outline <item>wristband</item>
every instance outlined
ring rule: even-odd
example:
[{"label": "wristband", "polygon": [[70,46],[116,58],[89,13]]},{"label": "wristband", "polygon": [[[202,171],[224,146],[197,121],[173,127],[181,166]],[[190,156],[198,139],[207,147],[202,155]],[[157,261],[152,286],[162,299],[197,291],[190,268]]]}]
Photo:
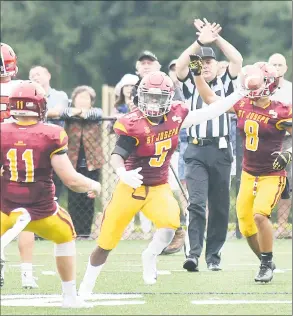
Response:
[{"label": "wristband", "polygon": [[202,47],[206,46],[201,42],[200,42],[198,38],[196,41],[201,47]]}]

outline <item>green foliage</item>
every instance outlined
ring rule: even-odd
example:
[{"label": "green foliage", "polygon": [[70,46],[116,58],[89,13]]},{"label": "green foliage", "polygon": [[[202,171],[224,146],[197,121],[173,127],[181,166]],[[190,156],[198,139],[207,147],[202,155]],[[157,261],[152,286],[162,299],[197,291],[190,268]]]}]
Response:
[{"label": "green foliage", "polygon": [[271,53],[280,52],[286,56],[289,66],[287,78],[291,78],[292,70],[291,2],[287,1],[263,2],[243,1],[58,1],[1,1],[1,41],[8,43],[14,48],[19,58],[20,78],[27,78],[30,67],[36,64],[46,65],[52,73],[52,86],[62,89],[70,94],[74,87],[81,84],[91,84],[97,91],[100,100],[100,87],[104,82],[114,86],[126,72],[134,72],[137,55],[144,49],[152,50],[158,57],[165,71],[169,61],[179,56],[182,51],[194,41],[196,37],[193,19],[197,17],[220,23],[223,28],[222,35],[236,47],[242,54],[246,63],[269,59]]}]

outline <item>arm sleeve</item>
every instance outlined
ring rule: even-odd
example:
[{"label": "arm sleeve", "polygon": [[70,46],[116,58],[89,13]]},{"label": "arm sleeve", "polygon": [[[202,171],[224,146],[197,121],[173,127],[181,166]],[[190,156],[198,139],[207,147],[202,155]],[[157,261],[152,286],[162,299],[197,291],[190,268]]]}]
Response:
[{"label": "arm sleeve", "polygon": [[92,108],[87,112],[86,119],[93,120],[94,120],[102,118],[103,112],[101,108]]},{"label": "arm sleeve", "polygon": [[189,68],[189,71],[187,75],[184,79],[181,79],[177,77],[177,78],[179,81],[184,83],[185,82],[189,79],[193,82],[194,80],[193,81],[193,76],[191,71]]},{"label": "arm sleeve", "polygon": [[68,107],[64,109],[60,114],[60,118],[63,119],[69,118],[72,117],[72,108]]},{"label": "arm sleeve", "polygon": [[136,146],[136,139],[132,137],[124,135],[121,135],[119,136],[112,154],[116,154],[120,155],[125,161],[128,158],[133,151]]},{"label": "arm sleeve", "polygon": [[52,146],[50,156],[51,159],[54,154],[62,154],[67,152],[68,146],[68,138],[67,134],[63,128],[58,129],[54,134],[52,138]]},{"label": "arm sleeve", "polygon": [[201,124],[202,122],[210,120],[217,117],[221,115],[227,111],[232,107],[234,106],[236,102],[243,98],[242,94],[238,92],[235,92],[223,99],[218,100],[210,104],[208,107],[199,109],[198,110],[190,111],[183,123],[182,127],[185,128],[195,125]]}]

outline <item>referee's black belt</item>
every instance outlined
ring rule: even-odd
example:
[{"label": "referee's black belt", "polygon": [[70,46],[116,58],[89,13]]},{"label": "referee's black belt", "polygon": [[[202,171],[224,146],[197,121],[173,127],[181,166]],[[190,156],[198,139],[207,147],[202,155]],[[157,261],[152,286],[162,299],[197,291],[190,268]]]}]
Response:
[{"label": "referee's black belt", "polygon": [[[190,143],[199,146],[204,146],[214,144],[218,145],[221,137],[202,138],[196,138],[189,136],[188,137],[188,143]],[[225,141],[229,142],[229,136],[228,135],[226,136],[222,136],[227,140]]]}]

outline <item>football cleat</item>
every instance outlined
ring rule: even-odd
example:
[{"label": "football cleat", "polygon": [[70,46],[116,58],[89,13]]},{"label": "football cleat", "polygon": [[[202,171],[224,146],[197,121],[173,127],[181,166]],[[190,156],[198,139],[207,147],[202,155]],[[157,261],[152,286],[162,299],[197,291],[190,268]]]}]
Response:
[{"label": "football cleat", "polygon": [[62,308],[92,308],[94,305],[90,303],[86,302],[80,297],[76,296],[73,296],[65,295],[63,293]]},{"label": "football cleat", "polygon": [[37,278],[33,277],[29,278],[24,274],[22,276],[22,288],[26,289],[30,289],[39,288],[39,287],[36,282]]},{"label": "football cleat", "polygon": [[267,283],[271,281],[273,278],[273,273],[275,266],[273,263],[261,263],[259,272],[258,273],[255,278],[255,282],[263,283]]},{"label": "football cleat", "polygon": [[198,269],[198,258],[194,257],[187,257],[186,261],[184,262],[183,267],[185,269],[189,272],[196,272],[200,271]]},{"label": "football cleat", "polygon": [[142,253],[143,277],[143,279],[146,284],[151,285],[155,284],[157,280],[157,271],[156,264],[157,256],[153,254],[150,254],[147,249]]},{"label": "football cleat", "polygon": [[5,261],[1,259],[0,260],[0,286],[1,288],[4,284],[4,269]]},{"label": "football cleat", "polygon": [[161,254],[163,255],[167,255],[172,254],[179,252],[183,248],[185,239],[185,230],[182,228],[176,230],[175,235],[171,243],[163,250]]}]

